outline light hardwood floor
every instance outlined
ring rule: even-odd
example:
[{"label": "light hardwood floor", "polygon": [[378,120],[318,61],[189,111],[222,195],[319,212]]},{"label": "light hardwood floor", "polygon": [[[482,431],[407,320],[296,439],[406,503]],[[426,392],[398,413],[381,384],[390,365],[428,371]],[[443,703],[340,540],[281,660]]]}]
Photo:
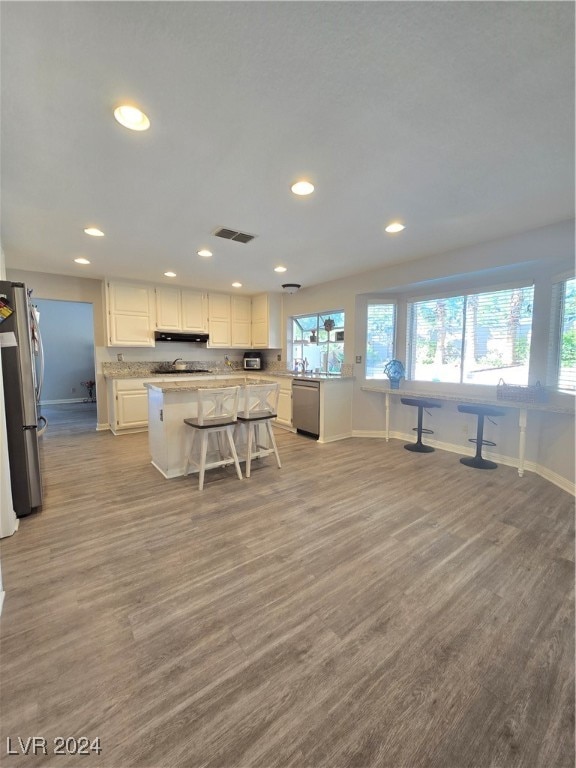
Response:
[{"label": "light hardwood floor", "polygon": [[[531,473],[520,479],[511,467],[485,473],[462,466],[454,454],[409,454],[400,443],[357,438],[326,445],[277,430],[282,470],[271,457],[254,463],[252,477],[239,482],[230,468],[208,472],[204,492],[198,492],[196,477],[166,480],[149,464],[146,433],[120,436],[86,430],[73,408],[60,425],[54,417],[41,445],[46,490],[44,511],[22,520],[18,534],[1,542],[3,579],[7,594],[1,621],[1,764],[123,767],[298,768],[565,768],[574,766],[574,498]],[[33,736],[56,737],[101,737],[102,754],[85,757],[6,757],[6,737]]]}]

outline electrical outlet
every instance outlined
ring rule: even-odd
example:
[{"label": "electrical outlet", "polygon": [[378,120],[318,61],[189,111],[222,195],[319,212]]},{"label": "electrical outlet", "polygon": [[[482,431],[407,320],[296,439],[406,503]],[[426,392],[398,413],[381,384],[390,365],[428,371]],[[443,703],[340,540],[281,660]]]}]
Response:
[{"label": "electrical outlet", "polygon": [[277,361],[280,362],[281,362],[281,354],[277,354]]},{"label": "electrical outlet", "polygon": [[117,353],[117,361],[122,362],[124,361],[124,357],[123,353]]},{"label": "electrical outlet", "polygon": [[71,389],[71,393],[76,393],[76,387],[72,387]]},{"label": "electrical outlet", "polygon": [[355,358],[356,365],[357,364],[361,364],[362,362],[362,357],[361,355],[357,355]]}]

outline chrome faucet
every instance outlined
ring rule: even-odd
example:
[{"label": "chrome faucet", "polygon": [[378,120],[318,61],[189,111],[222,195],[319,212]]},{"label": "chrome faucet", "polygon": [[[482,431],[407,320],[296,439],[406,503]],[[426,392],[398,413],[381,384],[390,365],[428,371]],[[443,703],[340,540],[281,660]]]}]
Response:
[{"label": "chrome faucet", "polygon": [[295,368],[298,369],[298,366],[301,366],[301,373],[305,373],[308,365],[308,361],[306,358],[300,359],[296,358],[294,361]]},{"label": "chrome faucet", "polygon": [[176,358],[172,363],[173,367],[177,362],[184,360],[180,357],[178,358]]}]

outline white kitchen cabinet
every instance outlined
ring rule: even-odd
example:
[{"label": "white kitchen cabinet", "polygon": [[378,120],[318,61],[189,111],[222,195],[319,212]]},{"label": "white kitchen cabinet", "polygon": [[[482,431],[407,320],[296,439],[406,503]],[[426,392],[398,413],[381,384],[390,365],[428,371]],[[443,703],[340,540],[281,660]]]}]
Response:
[{"label": "white kitchen cabinet", "polygon": [[277,421],[288,426],[292,426],[292,400],[291,381],[289,380],[288,387],[280,388],[279,392],[278,407]]},{"label": "white kitchen cabinet", "polygon": [[247,348],[251,347],[251,301],[250,297],[236,296],[231,296],[231,346]]},{"label": "white kitchen cabinet", "polygon": [[153,291],[151,287],[135,284],[106,282],[106,295],[108,346],[153,347],[155,343],[153,332],[154,322]]},{"label": "white kitchen cabinet", "polygon": [[207,294],[195,290],[181,289],[181,296],[182,320],[182,332],[208,332],[208,317]]},{"label": "white kitchen cabinet", "polygon": [[177,288],[167,287],[155,287],[156,307],[156,329],[164,331],[182,331],[182,326],[181,290]]},{"label": "white kitchen cabinet", "polygon": [[231,348],[231,296],[222,294],[214,294],[210,293],[208,297],[209,340],[207,347],[218,347]]},{"label": "white kitchen cabinet", "polygon": [[287,376],[280,376],[276,377],[271,374],[264,374],[266,379],[270,379],[279,384],[279,395],[278,402],[276,423],[290,427],[292,426],[292,378]]},{"label": "white kitchen cabinet", "polygon": [[156,304],[156,329],[162,331],[185,332],[207,332],[207,311],[206,294],[197,291],[163,286],[155,288]]},{"label": "white kitchen cabinet", "polygon": [[147,429],[148,419],[147,389],[143,385],[148,381],[159,381],[159,379],[132,379],[113,380],[108,382],[108,404],[110,429],[115,434],[131,431],[143,431]]},{"label": "white kitchen cabinet", "polygon": [[282,348],[282,330],[281,326],[282,312],[282,298],[280,294],[260,294],[252,298],[252,348]]}]

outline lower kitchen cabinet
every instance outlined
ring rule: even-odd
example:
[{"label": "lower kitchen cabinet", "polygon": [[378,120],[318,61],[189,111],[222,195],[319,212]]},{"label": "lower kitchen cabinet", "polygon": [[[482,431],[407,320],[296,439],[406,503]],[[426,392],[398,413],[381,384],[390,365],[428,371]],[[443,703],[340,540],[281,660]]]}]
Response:
[{"label": "lower kitchen cabinet", "polygon": [[148,424],[148,403],[147,390],[143,385],[149,381],[159,381],[155,379],[129,379],[113,380],[108,382],[108,405],[110,430],[115,434],[119,434],[123,432],[146,431]]},{"label": "lower kitchen cabinet", "polygon": [[264,377],[278,383],[279,385],[279,397],[278,402],[276,423],[288,427],[292,427],[292,378],[284,376],[275,377],[274,375],[263,373]]}]

